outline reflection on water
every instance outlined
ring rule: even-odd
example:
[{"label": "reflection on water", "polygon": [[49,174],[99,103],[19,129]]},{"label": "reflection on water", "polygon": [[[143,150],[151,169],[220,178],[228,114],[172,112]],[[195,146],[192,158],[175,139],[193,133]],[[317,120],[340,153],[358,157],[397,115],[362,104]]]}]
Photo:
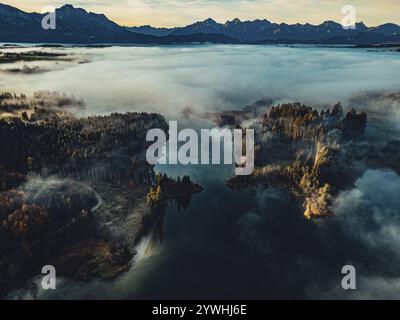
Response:
[{"label": "reflection on water", "polygon": [[[377,223],[360,214],[374,207],[374,195],[381,200],[390,195],[390,190],[383,188],[368,196],[371,205],[364,208],[365,199],[359,203],[351,199],[347,213],[353,220],[345,220],[341,217],[318,221],[306,221],[292,198],[282,190],[272,189],[261,192],[232,192],[223,182],[233,174],[232,166],[157,166],[157,170],[174,177],[190,174],[191,180],[205,187],[203,192],[193,197],[188,208],[182,212],[177,204],[170,203],[163,218],[137,248],[138,253],[129,271],[111,283],[95,281],[85,284],[63,280],[55,292],[38,292],[39,298],[106,298],[121,299],[154,298],[207,298],[287,298],[330,297],[330,291],[337,287],[341,280],[340,268],[350,262],[357,266],[367,280],[385,279],[389,271],[387,266],[396,266],[400,260],[399,254],[377,254],[375,250],[386,250],[384,246],[372,248],[364,239],[355,239],[353,230],[361,216],[373,225]],[[360,50],[317,48],[288,48],[265,46],[195,46],[191,47],[171,47],[117,48],[78,50],[92,62],[40,75],[32,75],[29,85],[19,76],[0,79],[0,85],[22,92],[47,89],[70,93],[85,100],[88,106],[87,113],[103,113],[132,110],[159,111],[171,119],[180,119],[180,113],[186,106],[209,111],[235,109],[264,97],[273,97],[279,100],[296,100],[326,104],[345,100],[358,91],[399,88],[400,59],[397,54],[370,53]],[[381,208],[392,223],[391,235],[399,235],[398,220],[388,208]],[[209,128],[212,124],[196,120],[179,122],[182,127]],[[390,278],[400,278],[400,271],[390,269]],[[368,296],[375,289],[369,285],[362,293]],[[336,296],[345,298],[350,296],[339,290]],[[369,130],[382,130],[376,123]],[[365,225],[363,231],[374,233]],[[379,201],[379,208],[388,203]],[[342,202],[343,212],[348,207]]]}]

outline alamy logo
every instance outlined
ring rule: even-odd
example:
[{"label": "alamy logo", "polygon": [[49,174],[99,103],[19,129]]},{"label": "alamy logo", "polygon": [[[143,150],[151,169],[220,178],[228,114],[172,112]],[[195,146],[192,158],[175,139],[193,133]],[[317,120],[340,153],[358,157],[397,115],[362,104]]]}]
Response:
[{"label": "alamy logo", "polygon": [[41,271],[42,274],[45,275],[42,279],[41,285],[44,290],[55,290],[56,288],[56,270],[54,266],[50,265],[46,265],[45,267],[44,265]]},{"label": "alamy logo", "polygon": [[[151,129],[147,134],[146,141],[151,142],[155,142],[147,149],[146,156],[147,162],[152,165],[159,164],[178,164],[186,165],[190,164],[197,165],[222,164],[236,164],[235,175],[250,175],[254,170],[254,129],[246,129],[244,133],[242,129],[236,129],[232,130],[226,129],[200,129],[200,140],[197,132],[192,129],[183,129],[178,134],[178,126],[176,121],[169,121],[169,130],[168,147],[167,144],[167,135],[162,129]],[[221,144],[223,141],[223,163],[221,160]],[[179,142],[184,143],[178,148]],[[245,147],[245,154],[243,154],[243,147]],[[210,157],[210,148],[212,153]]]},{"label": "alamy logo", "polygon": [[48,29],[55,30],[56,28],[56,12],[54,7],[51,6],[47,6],[42,9],[42,14],[45,14],[41,21],[42,27],[45,30],[50,30]]},{"label": "alamy logo", "polygon": [[356,9],[354,6],[350,5],[347,5],[342,7],[342,14],[344,14],[345,15],[342,20],[342,27],[347,30],[350,29],[356,29],[357,14]]},{"label": "alamy logo", "polygon": [[347,265],[342,268],[342,274],[345,275],[342,280],[342,288],[345,290],[356,290],[356,270],[354,266],[350,265]]}]

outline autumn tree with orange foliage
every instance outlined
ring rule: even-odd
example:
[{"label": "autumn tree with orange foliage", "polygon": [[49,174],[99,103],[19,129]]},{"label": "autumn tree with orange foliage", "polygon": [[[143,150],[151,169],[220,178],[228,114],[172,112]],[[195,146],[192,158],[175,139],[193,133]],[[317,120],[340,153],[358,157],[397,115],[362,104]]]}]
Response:
[{"label": "autumn tree with orange foliage", "polygon": [[31,205],[24,204],[22,207],[16,210],[7,217],[3,222],[3,226],[5,230],[13,235],[14,237],[19,238],[25,241],[32,241],[36,239],[42,235],[47,229],[49,220],[49,216],[45,208],[41,206],[37,205]]}]

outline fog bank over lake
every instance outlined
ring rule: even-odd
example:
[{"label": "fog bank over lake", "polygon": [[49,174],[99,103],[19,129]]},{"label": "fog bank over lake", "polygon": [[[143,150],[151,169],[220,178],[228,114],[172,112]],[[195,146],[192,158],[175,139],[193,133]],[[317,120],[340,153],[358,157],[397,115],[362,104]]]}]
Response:
[{"label": "fog bank over lake", "polygon": [[[174,202],[169,205],[160,224],[162,239],[145,255],[153,234],[148,235],[138,246],[138,258],[133,260],[130,270],[111,282],[93,280],[85,284],[61,278],[56,291],[41,291],[38,278],[33,288],[39,288],[38,299],[80,298],[85,299],[243,299],[366,298],[398,298],[400,231],[399,204],[400,176],[395,171],[367,168],[349,189],[341,191],[333,201],[337,215],[328,219],[308,221],[288,191],[280,188],[241,192],[230,190],[224,182],[233,175],[233,166],[204,166],[164,165],[155,169],[172,177],[188,175],[205,189],[193,198],[189,207],[183,211]],[[400,54],[392,52],[370,52],[366,49],[266,46],[206,45],[202,46],[79,48],[37,49],[39,50],[72,53],[77,60],[66,62],[18,62],[18,67],[39,65],[48,72],[25,74],[0,73],[0,85],[3,91],[30,94],[36,91],[46,90],[69,94],[85,101],[87,107],[77,111],[83,115],[130,111],[157,111],[172,120],[179,118],[183,109],[189,106],[197,111],[216,111],[238,109],[264,98],[271,98],[277,103],[285,101],[298,101],[322,108],[341,101],[344,106],[368,110],[367,140],[382,143],[398,139],[400,130]],[[349,264],[356,266],[359,279],[356,292],[343,291],[341,285],[341,268]],[[197,130],[212,125],[200,118],[179,119],[179,127],[186,126]],[[24,288],[11,294],[10,298],[31,298],[31,290]]]},{"label": "fog bank over lake", "polygon": [[[59,91],[84,99],[88,106],[85,113],[89,114],[119,111],[159,111],[173,118],[187,106],[206,111],[237,109],[263,98],[272,98],[278,101],[299,101],[312,104],[333,104],[341,100],[345,105],[348,98],[361,92],[372,90],[398,90],[400,83],[399,77],[400,61],[398,53],[380,52],[368,52],[364,49],[301,47],[211,45],[205,46],[135,47],[85,48],[45,49],[53,51],[71,52],[87,63],[68,64],[62,69],[54,63],[49,65],[54,70],[50,72],[26,75],[22,74],[1,74],[0,85],[3,89],[14,92],[29,93],[42,90]],[[35,65],[35,62],[24,63],[20,65]]]}]

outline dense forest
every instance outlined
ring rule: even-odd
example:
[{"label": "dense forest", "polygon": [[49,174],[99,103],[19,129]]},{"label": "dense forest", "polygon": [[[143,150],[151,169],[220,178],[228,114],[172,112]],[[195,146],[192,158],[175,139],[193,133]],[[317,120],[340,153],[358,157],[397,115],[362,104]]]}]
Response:
[{"label": "dense forest", "polygon": [[262,187],[280,187],[292,193],[299,202],[306,218],[324,217],[333,215],[331,207],[331,201],[338,192],[352,186],[358,177],[365,171],[367,166],[374,167],[386,167],[400,172],[400,141],[388,141],[383,148],[367,140],[365,136],[365,131],[368,121],[367,114],[351,109],[345,113],[341,105],[337,104],[331,109],[319,111],[311,107],[298,103],[289,103],[275,106],[260,119],[256,119],[254,127],[257,131],[255,156],[256,168],[252,175],[232,178],[227,181],[228,186],[234,189],[242,189]]},{"label": "dense forest", "polygon": [[[176,181],[164,175],[155,174],[153,166],[148,164],[144,157],[147,146],[146,135],[151,128],[158,128],[168,132],[168,126],[163,117],[157,114],[139,113],[114,114],[79,118],[70,113],[71,107],[84,107],[83,102],[71,96],[43,93],[37,93],[33,97],[4,93],[0,97],[0,111],[6,116],[0,117],[0,296],[33,276],[41,266],[50,262],[57,266],[60,275],[86,280],[94,276],[106,279],[114,277],[128,268],[128,263],[135,254],[135,245],[161,217],[166,206],[171,201],[176,201],[181,208],[188,207],[192,195],[203,190],[187,177]],[[109,229],[110,220],[113,226]]]}]

